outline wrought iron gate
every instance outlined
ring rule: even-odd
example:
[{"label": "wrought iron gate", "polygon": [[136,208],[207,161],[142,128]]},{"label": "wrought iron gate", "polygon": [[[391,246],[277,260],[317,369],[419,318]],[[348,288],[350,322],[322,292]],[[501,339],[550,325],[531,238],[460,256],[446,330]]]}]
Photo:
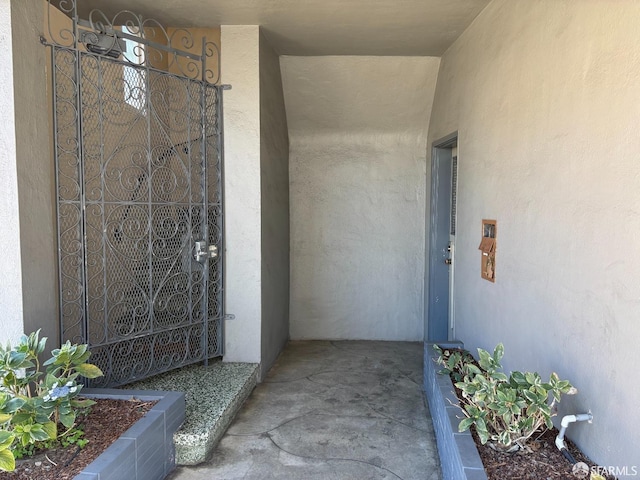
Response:
[{"label": "wrought iron gate", "polygon": [[222,266],[223,237],[221,88],[218,83],[218,48],[203,39],[200,53],[173,48],[177,44],[192,51],[196,43],[187,30],[169,31],[156,22],[125,11],[109,17],[97,10],[90,11],[88,20],[79,19],[75,0],[68,0],[59,4],[69,26],[52,33],[51,12],[49,19],[49,39],[42,39],[51,49],[60,296],[61,339],[90,344],[93,362],[106,374],[92,386],[118,385],[222,354],[223,315]]}]

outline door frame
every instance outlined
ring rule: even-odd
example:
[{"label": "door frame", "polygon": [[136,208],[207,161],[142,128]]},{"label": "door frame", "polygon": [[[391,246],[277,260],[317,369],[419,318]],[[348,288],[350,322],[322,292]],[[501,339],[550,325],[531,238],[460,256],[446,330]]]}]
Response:
[{"label": "door frame", "polygon": [[[443,247],[444,239],[448,245],[450,235],[451,199],[452,181],[451,168],[453,156],[452,149],[458,145],[458,132],[456,131],[432,143],[431,160],[431,187],[429,217],[428,251],[425,279],[428,285],[425,309],[425,336],[427,341],[431,342],[452,340],[454,335],[453,329],[454,325],[450,315],[450,299],[452,294],[450,282],[450,276],[453,272],[454,265],[447,268],[442,268],[448,252]],[[446,299],[441,298],[446,291]]]}]

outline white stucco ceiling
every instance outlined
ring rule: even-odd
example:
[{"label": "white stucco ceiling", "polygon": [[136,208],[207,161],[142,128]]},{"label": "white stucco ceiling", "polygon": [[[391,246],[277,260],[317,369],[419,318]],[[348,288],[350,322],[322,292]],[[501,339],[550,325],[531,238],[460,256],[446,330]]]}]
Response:
[{"label": "white stucco ceiling", "polygon": [[491,0],[76,0],[85,13],[89,8],[99,8],[110,14],[122,9],[135,11],[169,26],[187,26],[208,27],[220,25],[261,25],[266,35],[278,53],[284,55],[418,55],[441,56]]}]

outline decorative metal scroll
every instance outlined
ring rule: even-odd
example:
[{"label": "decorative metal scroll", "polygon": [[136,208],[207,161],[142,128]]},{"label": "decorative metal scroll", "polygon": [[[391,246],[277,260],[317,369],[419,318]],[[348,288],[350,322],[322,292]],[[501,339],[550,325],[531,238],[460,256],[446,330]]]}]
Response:
[{"label": "decorative metal scroll", "polygon": [[[214,254],[223,250],[221,87],[216,85],[220,73],[206,67],[217,49],[204,39],[200,56],[171,47],[177,36],[155,22],[126,11],[109,18],[95,9],[86,21],[78,19],[75,1],[62,1],[58,8],[66,16],[55,19],[55,23],[68,23],[45,42],[51,49],[58,231],[61,339],[89,343],[93,360],[106,375],[92,382],[91,386],[115,386],[222,354],[223,286],[222,258]],[[188,49],[195,44],[187,31],[180,30],[181,46]],[[48,23],[50,30],[54,22],[50,12]],[[204,254],[196,249],[206,245]]]},{"label": "decorative metal scroll", "polygon": [[166,28],[154,19],[146,18],[126,9],[110,16],[97,9],[90,10],[87,19],[80,19],[78,13],[78,0],[60,0],[56,2],[58,12],[71,19],[67,26],[60,26],[52,0],[48,0],[46,25],[49,42],[58,46],[70,48],[74,50],[85,49],[94,53],[110,56],[135,65],[172,72],[191,79],[198,79],[214,84],[220,83],[220,48],[213,42],[208,41],[204,38],[198,43],[190,31],[184,28]]}]

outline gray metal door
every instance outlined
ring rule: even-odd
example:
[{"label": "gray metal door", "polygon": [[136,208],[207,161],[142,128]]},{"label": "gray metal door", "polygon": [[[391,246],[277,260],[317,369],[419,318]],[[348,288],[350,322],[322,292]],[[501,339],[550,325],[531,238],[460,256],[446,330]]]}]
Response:
[{"label": "gray metal door", "polygon": [[[223,249],[221,87],[209,82],[214,76],[206,66],[207,55],[215,50],[203,39],[201,56],[171,48],[174,38],[158,25],[126,11],[109,19],[92,11],[88,21],[79,20],[72,4],[71,43],[62,45],[51,35],[54,131],[58,225],[61,339],[90,344],[92,359],[105,373],[93,386],[118,385],[222,354],[223,287],[221,253]],[[151,33],[166,41],[148,38]]]},{"label": "gray metal door", "polygon": [[431,342],[449,340],[452,335],[452,317],[453,259],[455,230],[457,186],[457,159],[452,154],[452,150],[457,144],[457,134],[453,134],[434,143],[432,151],[431,193],[428,277],[428,297],[425,302],[427,311],[426,326],[426,340]]}]

